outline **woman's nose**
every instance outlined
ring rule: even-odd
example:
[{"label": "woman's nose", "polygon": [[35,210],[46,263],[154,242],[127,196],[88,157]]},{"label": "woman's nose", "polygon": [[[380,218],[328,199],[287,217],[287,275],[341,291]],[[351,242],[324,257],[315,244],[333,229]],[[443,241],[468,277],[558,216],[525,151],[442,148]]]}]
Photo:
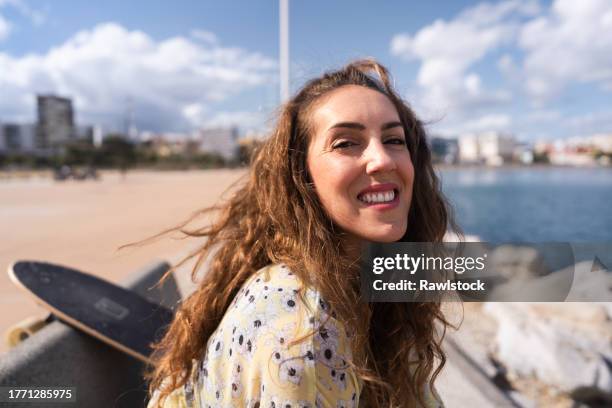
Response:
[{"label": "woman's nose", "polygon": [[382,142],[378,141],[375,141],[370,143],[365,152],[366,164],[366,173],[369,174],[394,170],[396,167],[395,161]]}]

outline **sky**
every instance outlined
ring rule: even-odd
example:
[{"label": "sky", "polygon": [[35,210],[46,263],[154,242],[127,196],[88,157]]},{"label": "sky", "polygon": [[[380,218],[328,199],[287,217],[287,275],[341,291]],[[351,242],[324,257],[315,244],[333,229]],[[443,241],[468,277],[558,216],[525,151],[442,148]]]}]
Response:
[{"label": "sky", "polygon": [[[433,135],[456,136],[470,132],[499,131],[514,134],[519,140],[534,141],[612,132],[612,0],[510,0],[479,2],[461,0],[428,2],[416,1],[316,0],[304,1],[290,0],[290,27],[291,91],[295,91],[309,79],[359,57],[374,57],[389,68],[398,91],[413,108]],[[264,131],[273,125],[279,102],[279,5],[277,0],[224,1],[180,0],[82,2],[71,0],[0,0],[0,122],[31,122],[35,121],[35,94],[55,94],[73,99],[77,124],[101,125],[106,131],[124,130],[129,111],[137,130],[167,132],[189,132],[197,128],[236,125],[243,131]]]}]

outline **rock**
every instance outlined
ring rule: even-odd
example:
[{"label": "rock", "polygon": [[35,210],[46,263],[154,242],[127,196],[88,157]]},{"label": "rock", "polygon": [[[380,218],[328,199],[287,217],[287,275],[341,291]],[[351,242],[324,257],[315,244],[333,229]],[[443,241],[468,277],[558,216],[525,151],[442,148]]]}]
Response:
[{"label": "rock", "polygon": [[502,245],[495,248],[489,257],[488,268],[493,270],[497,275],[501,275],[507,280],[528,279],[534,277],[546,275],[550,272],[536,248],[526,246]]},{"label": "rock", "polygon": [[[511,372],[523,377],[534,376],[543,382],[557,388],[566,393],[581,392],[604,399],[612,399],[612,329],[612,324],[607,317],[608,311],[604,305],[576,303],[554,304],[501,303],[487,303],[483,309],[496,319],[498,324],[495,347],[497,359]],[[586,320],[579,319],[587,316]]]},{"label": "rock", "polygon": [[[606,270],[601,268],[593,261],[584,261],[576,264],[573,268],[574,275],[572,287],[568,296],[568,301],[587,301],[612,302],[612,272]],[[608,316],[612,317],[612,303],[608,303],[606,308]]]},{"label": "rock", "polygon": [[460,237],[456,232],[448,230],[445,234],[443,238],[443,242],[479,242],[482,240],[476,235],[464,234]]},{"label": "rock", "polygon": [[514,391],[513,391],[509,393],[509,394],[512,399],[518,403],[520,407],[527,408],[537,408],[537,405],[535,401],[524,395],[518,392]]},{"label": "rock", "polygon": [[521,302],[561,302],[566,300],[571,289],[573,280],[573,270],[571,271],[561,271],[537,278],[533,278],[513,279],[497,285],[488,293],[487,300],[492,301]]},{"label": "rock", "polygon": [[[592,268],[593,261],[584,261],[577,264],[541,277],[526,279],[513,279],[494,287],[488,295],[487,300],[492,301],[554,302],[609,302],[603,304],[602,310],[604,315],[612,320],[612,296],[612,273],[605,270]],[[583,313],[592,309],[577,309],[574,313]]]}]

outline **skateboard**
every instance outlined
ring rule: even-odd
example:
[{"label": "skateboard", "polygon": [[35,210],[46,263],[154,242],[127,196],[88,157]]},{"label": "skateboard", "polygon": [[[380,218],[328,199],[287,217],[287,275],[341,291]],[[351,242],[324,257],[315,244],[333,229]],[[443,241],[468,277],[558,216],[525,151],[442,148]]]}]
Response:
[{"label": "skateboard", "polygon": [[26,261],[18,261],[10,266],[8,272],[13,283],[58,319],[71,326],[147,364],[151,363],[150,357],[152,352],[151,344],[160,339],[173,317],[173,312],[169,309],[151,302],[131,291],[91,275],[67,267],[44,262]]}]

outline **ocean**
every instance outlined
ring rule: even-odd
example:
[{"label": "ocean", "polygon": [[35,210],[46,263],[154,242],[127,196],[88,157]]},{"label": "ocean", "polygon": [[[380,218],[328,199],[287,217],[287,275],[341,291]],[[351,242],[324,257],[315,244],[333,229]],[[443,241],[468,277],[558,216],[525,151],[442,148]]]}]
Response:
[{"label": "ocean", "polygon": [[612,168],[513,167],[501,168],[475,168],[445,168],[437,171],[441,178],[444,192],[454,209],[456,219],[464,233],[476,235],[483,241],[496,242],[572,242],[591,243],[612,242]]}]

